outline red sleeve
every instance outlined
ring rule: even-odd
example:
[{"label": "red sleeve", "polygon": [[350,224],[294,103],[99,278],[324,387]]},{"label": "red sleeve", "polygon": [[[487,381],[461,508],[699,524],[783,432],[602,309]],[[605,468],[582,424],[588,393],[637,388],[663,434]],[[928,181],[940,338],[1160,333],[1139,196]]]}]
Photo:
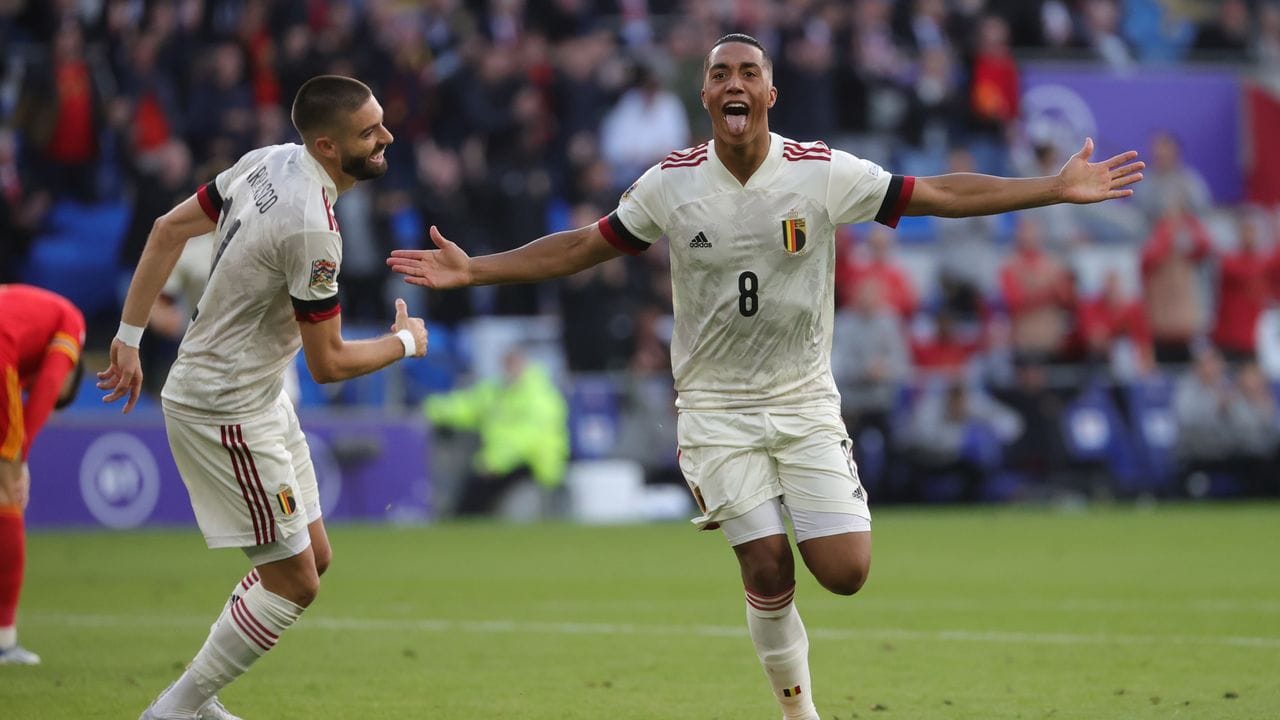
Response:
[{"label": "red sleeve", "polygon": [[60,393],[65,378],[75,368],[75,362],[67,352],[59,352],[52,345],[28,389],[28,397],[24,407],[25,434],[22,455],[25,461],[29,453],[32,442],[52,412]]}]

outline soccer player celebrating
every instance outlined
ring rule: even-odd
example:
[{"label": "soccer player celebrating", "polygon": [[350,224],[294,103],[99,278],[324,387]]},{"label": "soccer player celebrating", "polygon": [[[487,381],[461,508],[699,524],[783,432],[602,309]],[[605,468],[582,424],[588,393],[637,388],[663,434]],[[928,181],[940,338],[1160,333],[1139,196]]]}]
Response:
[{"label": "soccer player celebrating", "polygon": [[25,285],[0,285],[0,664],[36,665],[41,658],[17,644],[16,613],[23,577],[25,557],[24,513],[29,499],[30,476],[26,462],[32,443],[52,412],[73,402],[82,373],[80,355],[86,326],[82,314],[70,301],[52,292]]},{"label": "soccer player celebrating", "polygon": [[110,350],[110,367],[97,375],[107,403],[127,397],[123,412],[131,410],[141,390],[138,345],[151,308],[189,238],[216,230],[216,252],[211,274],[161,394],[169,443],[209,548],[240,547],[255,567],[239,581],[204,644],[184,673],[143,712],[142,719],[234,718],[214,695],[272,648],[315,597],[331,556],[307,442],[282,387],[284,372],[301,346],[317,382],[335,382],[377,371],[402,358],[423,356],[428,346],[423,320],[408,317],[404,301],[398,300],[391,335],[352,343],[342,339],[337,283],[342,256],[341,239],[331,205],[358,181],[380,177],[387,169],[384,151],[394,138],[383,125],[383,110],[366,85],[350,78],[320,75],[304,83],[293,102],[292,119],[304,142],[255,149],[155,222],[127,294],[120,328]]},{"label": "soccer player celebrating", "polygon": [[760,660],[786,719],[818,718],[811,691],[806,633],[793,601],[795,587],[793,555],[783,524],[783,511],[790,515],[801,557],[812,574],[828,591],[847,596],[859,591],[867,577],[871,558],[870,515],[844,426],[830,366],[833,313],[834,230],[837,224],[874,220],[893,227],[902,215],[962,216],[991,214],[1063,202],[1088,203],[1128,196],[1143,167],[1133,151],[1090,164],[1091,140],[1052,178],[1008,179],[972,174],[919,178],[891,175],[874,164],[816,142],[797,142],[769,133],[768,112],[777,99],[770,58],[755,38],[735,33],[717,40],[705,60],[701,99],[712,120],[714,141],[669,155],[624,193],[616,210],[596,224],[547,236],[508,252],[473,259],[431,227],[436,250],[396,250],[386,262],[410,283],[435,288],[542,280],[567,275],[623,254],[638,254],[664,234],[670,242],[675,323],[671,351],[677,392],[679,464],[703,513],[694,522],[702,528],[720,527],[737,555],[746,592],[747,623]]}]

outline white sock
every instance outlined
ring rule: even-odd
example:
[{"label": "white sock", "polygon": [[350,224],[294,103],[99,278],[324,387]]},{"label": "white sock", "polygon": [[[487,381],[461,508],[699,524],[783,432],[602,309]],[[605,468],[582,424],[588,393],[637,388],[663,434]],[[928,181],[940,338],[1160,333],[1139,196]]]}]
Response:
[{"label": "white sock", "polygon": [[157,714],[193,715],[213,695],[243,673],[260,657],[273,647],[281,634],[300,617],[303,608],[267,590],[258,582],[250,586],[238,600],[229,604],[226,615],[230,622],[217,622],[204,645],[181,677],[155,704]]},{"label": "white sock", "polygon": [[255,584],[260,583],[260,577],[256,568],[254,568],[234,586],[219,616],[210,627],[211,634],[216,628],[225,618],[229,618],[229,612],[233,603],[238,602],[245,592]]},{"label": "white sock", "polygon": [[748,628],[759,658],[786,720],[817,720],[818,716],[812,697],[808,656],[809,644],[805,629],[793,602],[795,586],[775,596],[765,596],[746,590]]},{"label": "white sock", "polygon": [[7,627],[0,627],[0,649],[8,649],[17,645],[17,633],[16,626],[9,626]]}]

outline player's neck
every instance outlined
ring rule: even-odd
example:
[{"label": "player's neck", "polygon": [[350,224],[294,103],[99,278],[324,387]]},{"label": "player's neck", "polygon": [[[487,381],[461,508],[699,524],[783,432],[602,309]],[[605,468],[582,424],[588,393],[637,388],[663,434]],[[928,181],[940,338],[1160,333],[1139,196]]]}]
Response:
[{"label": "player's neck", "polygon": [[729,172],[744,186],[758,168],[762,165],[768,154],[771,144],[771,137],[767,128],[763,128],[756,137],[742,144],[734,144],[718,137],[714,145],[716,156]]}]

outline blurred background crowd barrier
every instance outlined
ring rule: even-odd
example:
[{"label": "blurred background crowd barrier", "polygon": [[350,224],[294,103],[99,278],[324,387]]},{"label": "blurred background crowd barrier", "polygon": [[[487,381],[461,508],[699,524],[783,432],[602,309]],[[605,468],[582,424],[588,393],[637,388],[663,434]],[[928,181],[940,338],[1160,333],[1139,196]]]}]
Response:
[{"label": "blurred background crowd barrier", "polygon": [[[683,516],[689,510],[675,461],[669,270],[665,246],[552,283],[431,293],[392,280],[381,261],[392,248],[425,247],[431,224],[474,254],[510,249],[545,233],[595,221],[643,170],[668,152],[706,140],[710,127],[698,97],[703,56],[715,38],[730,30],[752,33],[772,51],[779,97],[770,127],[797,140],[820,139],[905,174],[975,171],[1024,176],[1051,174],[1091,135],[1101,156],[1138,148],[1149,167],[1133,201],[961,220],[907,218],[896,231],[862,225],[839,232],[835,369],[864,481],[876,502],[1275,494],[1280,473],[1280,134],[1280,3],[1262,0],[517,0],[396,2],[389,0],[0,0],[0,280],[46,286],[74,300],[89,320],[88,358],[101,357],[116,326],[123,292],[153,220],[252,147],[294,140],[287,109],[298,86],[315,73],[353,74],[373,86],[394,135],[388,176],[349,191],[335,208],[344,237],[343,328],[356,336],[382,332],[398,295],[429,320],[429,357],[338,386],[315,386],[301,364],[297,400],[316,450],[341,479],[335,517],[412,520],[474,511],[520,517],[563,515],[604,520]],[[34,448],[32,523],[124,522],[124,509],[159,494],[135,523],[183,521],[188,511],[166,450],[154,399],[128,424],[101,410],[91,386]],[[507,361],[516,350],[522,367],[540,368],[564,400],[563,418],[542,424],[562,463],[531,451],[497,459],[507,440],[475,424],[432,428],[425,399],[480,387],[498,407],[528,385]],[[151,392],[159,388],[193,297],[174,289],[145,343]]]}]

